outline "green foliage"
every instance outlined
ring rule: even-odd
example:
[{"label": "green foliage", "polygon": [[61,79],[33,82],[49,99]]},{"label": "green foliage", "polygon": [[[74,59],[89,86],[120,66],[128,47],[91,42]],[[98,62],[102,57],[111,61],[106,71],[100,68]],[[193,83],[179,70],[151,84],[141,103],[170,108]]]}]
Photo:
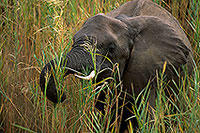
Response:
[{"label": "green foliage", "polygon": [[[62,56],[69,51],[72,44],[72,38],[75,33],[79,29],[86,19],[100,12],[106,13],[116,8],[128,0],[105,0],[105,4],[102,0],[65,0],[61,1],[55,0],[47,0],[43,1],[33,0],[29,1],[23,0],[2,0],[0,4],[0,131],[9,132],[80,132],[88,131],[93,132],[107,132],[110,126],[113,132],[119,131],[119,126],[116,121],[120,122],[120,118],[115,114],[121,114],[116,109],[111,112],[110,107],[123,108],[118,106],[118,102],[119,94],[124,92],[116,92],[121,89],[121,83],[117,83],[116,80],[110,77],[101,82],[103,84],[99,90],[104,91],[107,95],[105,103],[105,115],[94,111],[94,103],[99,91],[94,90],[100,84],[92,81],[81,81],[70,75],[64,78],[64,73],[62,69],[56,67],[55,72],[58,90],[65,90],[67,98],[65,102],[61,104],[54,105],[46,99],[45,94],[42,94],[39,85],[39,75],[43,66],[52,59],[56,58],[57,62],[60,62]],[[182,1],[178,0],[153,0],[157,3],[160,4],[174,15],[178,19],[187,35],[193,47],[196,66],[193,76],[189,77],[186,72],[185,77],[181,77],[179,85],[174,84],[179,89],[179,94],[174,97],[167,97],[163,90],[166,89],[172,90],[167,85],[163,73],[161,72],[157,81],[159,89],[158,88],[156,103],[156,110],[153,115],[154,119],[152,122],[147,114],[149,110],[147,99],[149,92],[149,85],[142,91],[138,97],[133,97],[135,103],[132,103],[132,108],[133,116],[128,119],[136,118],[139,125],[138,132],[200,132],[200,94],[199,90],[200,80],[200,36],[200,7],[200,0],[186,0]],[[129,122],[129,131],[132,132],[134,123]],[[118,77],[118,66],[114,64],[114,69]],[[114,124],[110,119],[115,118]],[[93,55],[93,60],[95,63],[95,55]],[[111,79],[111,83],[106,82]]]}]

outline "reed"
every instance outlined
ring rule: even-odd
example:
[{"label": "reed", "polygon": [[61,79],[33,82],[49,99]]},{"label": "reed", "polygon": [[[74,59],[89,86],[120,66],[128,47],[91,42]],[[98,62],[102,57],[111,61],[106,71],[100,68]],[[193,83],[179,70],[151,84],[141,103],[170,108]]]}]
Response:
[{"label": "reed", "polygon": [[[114,90],[106,98],[106,113],[103,117],[100,113],[94,111],[94,104],[95,98],[99,95],[93,90],[98,83],[87,81],[82,82],[78,80],[73,76],[68,76],[63,79],[63,73],[58,67],[54,73],[59,73],[56,78],[58,82],[58,88],[66,90],[67,99],[64,103],[56,105],[47,100],[44,94],[42,94],[39,85],[39,75],[43,66],[52,59],[56,58],[59,63],[61,56],[65,54],[69,51],[72,44],[72,38],[76,31],[78,31],[86,19],[100,12],[106,13],[114,9],[128,0],[75,0],[45,0],[41,1],[35,0],[28,1],[24,0],[1,0],[0,5],[0,131],[9,132],[82,132],[86,131],[95,132],[108,132],[108,127],[112,127],[113,131],[118,131],[119,126],[111,122],[112,117],[119,121],[114,114],[119,114],[122,112],[111,112],[108,107],[118,102],[118,94],[116,90],[121,88],[120,84],[116,83],[114,79],[109,85],[104,81],[105,85],[100,89],[105,90]],[[147,100],[142,96],[149,96],[148,87],[141,93],[140,98],[143,101],[137,107],[139,97],[134,97],[135,101],[132,111],[135,115],[139,124],[138,132],[200,132],[200,94],[199,90],[200,80],[200,14],[200,0],[186,0],[182,1],[178,0],[153,0],[171,12],[179,21],[188,36],[194,50],[194,61],[196,65],[193,76],[189,77],[186,71],[186,76],[180,79],[180,84],[176,85],[180,93],[173,98],[167,98],[162,90],[165,89],[166,85],[162,72],[157,74],[160,78],[158,82],[159,87],[158,96],[156,100],[156,111],[154,115],[155,121],[150,121],[147,115]],[[134,123],[129,122],[129,132],[133,131],[133,127]],[[116,76],[119,76],[116,67]],[[171,112],[174,108],[177,112]],[[179,104],[175,104],[177,101]],[[115,107],[118,108],[117,104]]]}]

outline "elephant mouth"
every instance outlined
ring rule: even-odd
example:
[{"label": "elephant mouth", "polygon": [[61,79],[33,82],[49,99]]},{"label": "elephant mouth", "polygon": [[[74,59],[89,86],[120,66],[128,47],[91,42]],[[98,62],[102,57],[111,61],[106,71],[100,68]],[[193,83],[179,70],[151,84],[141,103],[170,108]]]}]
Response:
[{"label": "elephant mouth", "polygon": [[[81,36],[83,37],[79,37],[74,43],[72,47],[73,47],[71,51],[73,54],[73,49],[80,48],[85,54],[86,55],[84,59],[88,61],[84,61],[86,62],[81,61],[78,63],[76,64],[82,64],[80,65],[76,65],[80,67],[74,67],[74,66],[70,68],[68,67],[65,68],[70,71],[69,72],[69,73],[65,75],[72,74],[74,74],[74,76],[80,79],[86,80],[90,80],[97,76],[98,80],[100,76],[100,79],[105,78],[105,76],[108,76],[112,71],[112,64],[107,58],[107,57],[103,55],[107,55],[103,52],[105,51],[100,51],[96,46],[96,44],[97,42],[95,37],[91,36]],[[88,75],[81,73],[83,72],[81,68],[85,68],[88,67],[89,66],[90,72]],[[70,66],[70,62],[67,62],[69,63],[65,66]],[[80,54],[79,57],[81,58]],[[95,60],[92,59],[96,58],[95,59]]]}]

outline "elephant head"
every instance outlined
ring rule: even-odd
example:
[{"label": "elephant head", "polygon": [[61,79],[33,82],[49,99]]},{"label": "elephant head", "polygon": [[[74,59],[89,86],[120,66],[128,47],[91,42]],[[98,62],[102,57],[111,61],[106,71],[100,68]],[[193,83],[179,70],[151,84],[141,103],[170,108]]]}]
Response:
[{"label": "elephant head", "polygon": [[[105,72],[99,74],[99,80],[110,75],[112,71],[112,63],[106,58],[109,58],[112,62],[116,62],[120,64],[120,71],[121,75],[129,58],[132,45],[133,41],[128,29],[127,25],[118,19],[108,17],[103,14],[99,14],[87,20],[81,29],[75,34],[73,39],[74,43],[70,52],[66,56],[62,58],[61,67],[66,71],[65,75],[72,74],[77,72],[81,72],[86,67],[90,69],[93,74],[94,66],[95,64],[97,72],[103,70]],[[55,70],[55,65],[59,65],[58,64],[55,59],[49,62],[51,63],[46,64],[41,73],[40,78],[40,85],[44,93],[46,90],[46,95],[48,99],[56,103],[58,102],[58,98],[61,98],[61,103],[66,97],[63,92],[61,97],[57,93],[56,85],[54,77],[51,70]],[[96,53],[97,57],[94,65],[91,54],[89,51],[94,52],[94,48]],[[46,78],[48,74],[49,76],[48,82]],[[80,77],[84,79],[88,77],[86,77]],[[76,76],[79,77],[81,76]]]}]

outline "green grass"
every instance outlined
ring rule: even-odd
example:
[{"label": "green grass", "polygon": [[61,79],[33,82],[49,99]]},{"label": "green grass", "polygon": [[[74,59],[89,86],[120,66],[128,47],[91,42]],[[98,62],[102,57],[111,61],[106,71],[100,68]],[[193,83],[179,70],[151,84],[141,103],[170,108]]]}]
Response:
[{"label": "green grass", "polygon": [[[30,1],[22,0],[17,1],[11,0],[2,0],[0,3],[0,131],[11,132],[83,132],[83,131],[106,132],[109,126],[113,127],[113,131],[117,131],[119,127],[117,124],[110,123],[111,117],[116,118],[110,110],[108,105],[112,106],[114,102],[118,103],[118,96],[115,90],[121,88],[120,84],[116,83],[114,79],[110,84],[106,84],[100,89],[105,90],[114,90],[107,97],[106,115],[102,116],[98,112],[94,112],[94,100],[98,95],[94,90],[97,83],[90,81],[86,81],[82,82],[78,80],[73,76],[68,76],[63,79],[63,71],[59,72],[60,68],[56,69],[56,73],[60,73],[57,77],[58,88],[66,91],[67,98],[65,102],[55,106],[42,94],[39,85],[39,75],[44,65],[52,59],[57,58],[58,62],[61,56],[69,51],[72,44],[72,37],[80,28],[86,19],[100,12],[106,13],[114,9],[127,0],[106,0],[104,4],[101,0],[93,0],[77,1],[73,0],[53,1],[42,1],[34,0]],[[176,0],[169,0],[165,2],[161,0],[153,0],[164,7],[168,10],[178,19],[186,33],[192,45],[194,54],[194,61],[196,65],[193,77],[186,76],[180,79],[180,83],[177,87],[180,93],[173,98],[167,98],[163,92],[163,89],[168,89],[161,72],[161,78],[158,82],[159,87],[158,96],[156,100],[156,110],[154,115],[155,121],[148,121],[147,112],[147,102],[143,95],[148,96],[148,89],[144,90],[140,97],[141,101],[139,106],[135,106],[139,98],[133,97],[135,101],[132,112],[135,112],[135,116],[139,123],[139,132],[200,132],[200,97],[199,93],[200,77],[200,13],[200,0],[194,0],[193,1],[187,0],[182,1]],[[134,123],[130,123],[129,129],[130,133],[133,129]],[[171,112],[172,108],[176,108],[177,112]],[[170,106],[178,102],[175,106]],[[122,112],[115,112],[119,114]]]}]

